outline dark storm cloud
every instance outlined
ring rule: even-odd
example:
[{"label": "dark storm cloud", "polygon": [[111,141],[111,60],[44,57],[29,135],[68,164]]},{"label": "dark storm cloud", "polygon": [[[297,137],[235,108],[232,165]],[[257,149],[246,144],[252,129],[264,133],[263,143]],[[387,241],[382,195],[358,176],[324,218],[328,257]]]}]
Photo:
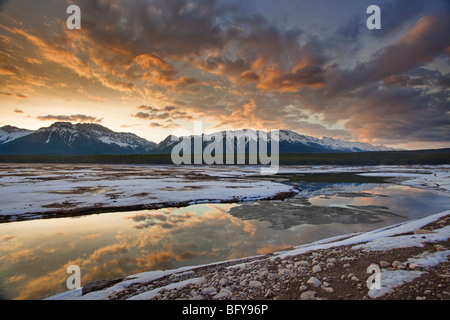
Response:
[{"label": "dark storm cloud", "polygon": [[[419,0],[379,1],[382,11],[382,30],[368,31],[366,23],[365,3],[347,4],[341,9],[351,11],[335,30],[328,30],[326,20],[308,28],[286,27],[267,16],[250,10],[248,5],[217,0],[78,0],[83,15],[81,32],[62,32],[55,42],[54,32],[46,40],[27,29],[18,26],[5,28],[9,36],[20,36],[37,47],[42,58],[69,69],[81,78],[97,82],[110,89],[118,91],[131,101],[137,96],[153,106],[140,106],[129,115],[158,127],[172,125],[174,120],[191,120],[202,117],[211,122],[236,127],[246,127],[250,124],[264,128],[288,128],[316,135],[349,136],[367,141],[442,141],[449,140],[449,116],[448,112],[449,75],[426,67],[438,59],[448,61],[450,54],[450,23],[449,2],[440,0],[424,1]],[[5,76],[13,77],[17,69],[13,65],[0,71]],[[326,128],[339,123],[337,129]],[[371,54],[367,48],[375,48]]]},{"label": "dark storm cloud", "polygon": [[439,57],[446,56],[450,43],[447,31],[450,27],[450,20],[448,15],[440,13],[423,17],[406,33],[395,42],[375,52],[369,60],[358,64],[352,69],[341,69],[337,66],[328,70],[326,75],[327,85],[320,93],[324,94],[320,98],[313,93],[315,110],[324,112],[330,124],[339,119],[347,119],[346,128],[361,139],[369,140],[414,141],[450,141],[450,128],[448,75],[443,75],[438,71],[430,71],[422,67]]},{"label": "dark storm cloud", "polygon": [[450,27],[450,22],[449,15],[441,14],[437,14],[424,17],[419,20],[411,30],[394,43],[378,50],[372,56],[369,61],[359,63],[352,69],[339,70],[335,69],[329,73],[328,84],[328,93],[332,95],[337,95],[341,93],[347,93],[366,85],[382,80],[391,76],[409,72],[426,64],[433,61],[437,57],[444,55],[450,46],[450,39],[447,31]]},{"label": "dark storm cloud", "polygon": [[297,29],[282,30],[260,15],[254,14],[248,15],[239,10],[239,6],[227,4],[216,0],[183,1],[179,0],[128,1],[110,2],[97,0],[80,2],[84,14],[83,29],[91,39],[101,46],[134,57],[144,54],[154,54],[165,60],[177,61],[182,60],[191,61],[210,70],[220,67],[224,68],[224,73],[235,73],[239,75],[247,69],[252,62],[261,56],[268,57],[270,61],[278,63],[284,67],[293,67],[292,63],[300,53],[298,39],[303,32]]},{"label": "dark storm cloud", "polygon": [[424,1],[422,0],[398,0],[394,1],[385,1],[380,4],[382,11],[382,28],[376,32],[369,33],[372,37],[382,38],[394,35],[401,31],[409,24],[420,18],[442,10],[446,11],[448,6],[450,3],[444,3],[447,1],[433,0]]},{"label": "dark storm cloud", "polygon": [[444,142],[450,140],[450,115],[447,113],[448,107],[447,95],[440,93],[431,93],[425,94],[423,90],[403,87],[391,87],[389,88],[379,88],[371,90],[367,89],[366,92],[360,92],[354,102],[350,103],[347,112],[358,111],[355,113],[351,114],[351,119],[346,123],[346,127],[350,130],[356,130],[361,138],[370,139],[370,137],[377,137],[377,139],[397,141],[407,140],[412,141],[440,141]]},{"label": "dark storm cloud", "polygon": [[206,49],[221,49],[228,31],[221,27],[221,18],[234,9],[227,5],[223,5],[214,0],[189,2],[178,0],[158,0],[148,1],[140,0],[115,2],[96,0],[84,0],[80,5],[86,14],[83,20],[83,26],[92,38],[107,47],[117,47],[136,55],[155,52],[167,58],[174,58],[199,54]]},{"label": "dark storm cloud", "polygon": [[6,4],[9,0],[0,0],[0,12]]},{"label": "dark storm cloud", "polygon": [[439,71],[422,68],[418,68],[408,73],[399,75],[392,75],[389,77],[384,79],[384,86],[389,87],[393,86],[414,87],[422,87],[423,89],[427,88],[431,89],[432,88],[443,90],[450,88],[450,75],[442,75]]},{"label": "dark storm cloud", "polygon": [[398,74],[412,70],[432,61],[438,56],[443,55],[445,51],[450,45],[450,38],[447,33],[450,28],[449,15],[441,14],[437,14],[421,18],[412,29],[395,43],[377,52],[369,63],[360,65],[354,72],[367,75],[370,81],[377,81],[393,74]]}]

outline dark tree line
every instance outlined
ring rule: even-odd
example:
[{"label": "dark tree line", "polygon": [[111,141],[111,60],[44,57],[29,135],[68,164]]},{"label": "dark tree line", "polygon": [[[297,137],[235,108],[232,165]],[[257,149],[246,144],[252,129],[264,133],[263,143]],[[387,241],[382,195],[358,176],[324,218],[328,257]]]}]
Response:
[{"label": "dark tree line", "polygon": [[[450,149],[439,149],[435,150],[406,151],[384,152],[335,153],[288,153],[280,154],[279,161],[280,165],[367,165],[371,166],[382,165],[429,165],[450,164]],[[0,163],[56,163],[107,164],[151,164],[170,165],[172,162],[170,154],[138,154],[136,155],[100,155],[78,156],[35,155],[6,155],[0,156]],[[246,164],[249,164],[248,155],[246,155]]]}]

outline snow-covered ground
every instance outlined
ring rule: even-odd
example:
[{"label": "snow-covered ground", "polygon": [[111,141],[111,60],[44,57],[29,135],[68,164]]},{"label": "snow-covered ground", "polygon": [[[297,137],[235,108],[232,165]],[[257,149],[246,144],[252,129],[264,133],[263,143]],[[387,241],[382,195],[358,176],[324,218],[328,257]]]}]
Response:
[{"label": "snow-covered ground", "polygon": [[[270,256],[262,256],[254,257],[252,264],[259,260],[266,260],[285,259],[289,257],[319,250],[349,246],[356,250],[371,251],[383,251],[401,248],[416,247],[421,247],[425,244],[413,232],[433,222],[450,215],[450,209],[446,211],[415,220],[409,221],[368,232],[339,236],[296,247],[294,249],[276,253]],[[281,172],[332,172],[336,171],[357,172],[366,172],[365,174],[405,178],[403,184],[432,190],[449,195],[450,189],[450,166],[378,167],[322,167],[296,167],[282,168]],[[180,273],[188,274],[196,267],[185,267],[173,270],[147,272],[127,277],[122,281],[108,288],[83,295],[81,289],[72,290],[49,298],[56,300],[64,299],[75,300],[109,299],[110,296],[122,291],[132,284],[145,283],[155,279]],[[379,297],[392,291],[397,287],[422,275],[424,271],[418,270],[396,270],[382,269],[381,276],[382,280],[381,289],[373,289],[367,294],[371,297]],[[450,250],[442,250],[431,253],[425,252],[408,260],[408,263],[423,268],[427,268],[448,260]],[[446,241],[450,236],[450,225],[426,233],[428,243]],[[179,288],[197,282],[198,278],[194,277],[180,281],[174,281],[164,289]],[[133,299],[148,299],[154,297],[161,288],[157,288],[133,297]],[[241,262],[245,259],[234,260],[234,268],[245,266],[248,262]]]},{"label": "snow-covered ground", "polygon": [[[39,218],[39,213],[71,211],[82,208],[122,207],[138,205],[152,205],[165,203],[190,201],[197,203],[237,200],[255,200],[269,198],[279,193],[292,191],[292,187],[285,184],[260,179],[242,178],[249,175],[258,175],[261,170],[257,167],[247,166],[243,167],[213,166],[130,166],[98,165],[17,165],[0,164],[0,216],[14,216],[30,214],[30,218]],[[314,166],[280,167],[279,173],[346,172],[361,172],[365,175],[373,175],[406,178],[403,184],[415,187],[424,188],[446,193],[450,190],[450,166],[388,166],[366,167]]]},{"label": "snow-covered ground", "polygon": [[284,184],[258,179],[238,179],[246,175],[259,173],[259,168],[249,167],[242,170],[231,167],[202,167],[152,166],[62,165],[10,165],[0,164],[0,215],[7,216],[14,216],[30,214],[30,218],[40,218],[36,213],[60,212],[83,208],[117,207],[119,211],[121,207],[140,205],[149,205],[190,201],[194,203],[225,201],[236,199],[242,201],[269,198],[281,192],[289,192],[293,188]]}]

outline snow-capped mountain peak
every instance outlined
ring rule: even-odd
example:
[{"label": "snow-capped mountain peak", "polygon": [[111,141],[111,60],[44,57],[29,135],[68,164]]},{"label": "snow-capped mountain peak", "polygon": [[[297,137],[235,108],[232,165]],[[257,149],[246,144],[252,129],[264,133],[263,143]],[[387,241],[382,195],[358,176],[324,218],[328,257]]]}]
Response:
[{"label": "snow-capped mountain peak", "polygon": [[[41,154],[64,155],[129,154],[159,153],[164,154],[170,153],[179,140],[171,135],[158,144],[139,137],[132,133],[115,132],[99,124],[73,124],[69,122],[57,122],[52,125],[35,131],[26,130],[8,126],[0,127],[0,154]],[[393,149],[382,146],[376,146],[366,143],[352,142],[325,137],[321,139],[300,134],[296,132],[287,130],[278,130],[279,153],[310,153],[343,152],[392,151]],[[240,151],[244,146],[249,153],[249,145],[266,138],[270,144],[275,136],[270,132],[264,134],[260,131],[248,129],[242,129],[218,132],[195,137],[191,136],[186,138],[202,138],[204,147],[209,144],[213,136],[222,135],[224,144],[234,144]]]},{"label": "snow-capped mountain peak", "polygon": [[[293,131],[287,130],[279,130],[278,139],[281,153],[312,153],[335,152],[357,152],[380,151],[393,151],[393,149],[383,146],[375,146],[367,143],[353,142],[330,138],[325,137],[321,139],[314,137],[303,135]],[[272,132],[268,132],[267,135],[261,135],[261,131],[256,131],[249,129],[239,129],[219,132],[200,136],[190,136],[182,138],[201,138],[208,143],[212,137],[218,134],[222,135],[224,141],[228,144],[233,142],[238,146],[248,146],[250,142],[256,142],[266,137],[269,144],[272,140]],[[169,139],[170,136],[157,146],[157,150],[164,152],[169,152],[177,142]]]},{"label": "snow-capped mountain peak", "polygon": [[139,137],[132,133],[125,133],[115,132],[105,127],[98,124],[73,124],[69,122],[56,122],[50,126],[41,128],[36,131],[30,131],[22,137],[14,140],[9,140],[3,143],[0,152],[11,154],[58,154],[76,155],[99,154],[130,154],[147,153],[152,151],[156,147],[155,143]]}]

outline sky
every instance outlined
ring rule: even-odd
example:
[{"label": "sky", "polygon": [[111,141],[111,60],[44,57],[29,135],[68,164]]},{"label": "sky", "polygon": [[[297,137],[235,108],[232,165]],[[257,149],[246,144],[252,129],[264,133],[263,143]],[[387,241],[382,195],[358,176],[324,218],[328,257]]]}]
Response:
[{"label": "sky", "polygon": [[[156,143],[183,127],[193,133],[193,121],[202,121],[204,130],[213,131],[248,128],[258,130],[286,129],[320,138],[328,137],[407,149],[450,148],[450,0],[383,0],[246,0],[72,0],[0,0],[0,124],[35,130],[58,121],[77,123],[98,123],[118,132],[131,132]],[[68,5],[78,5],[81,11],[81,29],[68,29],[66,22],[70,16],[67,12]],[[370,15],[366,11],[370,5],[378,5],[381,11],[381,29],[368,29],[366,23]]]}]

